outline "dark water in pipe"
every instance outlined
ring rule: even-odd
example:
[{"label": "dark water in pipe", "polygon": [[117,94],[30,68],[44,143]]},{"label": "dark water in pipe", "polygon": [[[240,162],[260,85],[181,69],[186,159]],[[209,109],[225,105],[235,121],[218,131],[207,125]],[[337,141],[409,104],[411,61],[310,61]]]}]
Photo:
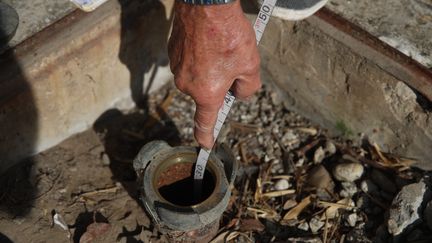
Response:
[{"label": "dark water in pipe", "polygon": [[[188,177],[181,179],[175,181],[169,184],[161,186],[158,190],[162,197],[169,202],[179,206],[190,206],[201,203],[207,199],[211,195],[214,190],[215,186],[215,180],[212,174],[206,169],[202,183],[202,189],[201,194],[197,197],[194,193],[194,182],[192,166],[188,166]],[[162,172],[161,178],[164,174]]]}]

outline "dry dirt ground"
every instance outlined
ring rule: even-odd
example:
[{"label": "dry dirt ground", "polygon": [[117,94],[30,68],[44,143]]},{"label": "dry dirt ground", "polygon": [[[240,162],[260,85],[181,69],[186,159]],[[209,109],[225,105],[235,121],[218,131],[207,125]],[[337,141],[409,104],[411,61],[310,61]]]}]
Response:
[{"label": "dry dirt ground", "polygon": [[[380,151],[378,147],[354,142],[363,140],[341,124],[338,129],[357,138],[353,140],[329,139],[321,129],[300,116],[285,109],[283,103],[269,87],[264,87],[263,91],[247,103],[238,102],[233,109],[218,141],[228,143],[242,165],[229,207],[221,220],[220,239],[229,238],[237,242],[369,242],[376,236],[384,242],[392,238],[386,233],[385,214],[397,192],[407,184],[419,181],[423,174],[407,167],[409,160],[400,160]],[[0,199],[0,242],[165,242],[166,238],[154,228],[138,199],[136,176],[131,163],[135,155],[144,144],[155,139],[162,139],[173,145],[195,145],[193,138],[192,101],[169,86],[148,97],[148,109],[127,111],[109,110],[96,121],[92,129],[77,135],[13,168],[1,178]],[[356,173],[363,178],[337,179],[334,169],[341,161],[345,164],[356,165],[352,174]],[[387,180],[387,189],[375,186],[375,190],[362,187],[364,181],[372,182],[376,173]],[[426,223],[418,224],[414,240],[429,240]],[[59,223],[54,223],[55,219],[64,223],[64,230]]]}]

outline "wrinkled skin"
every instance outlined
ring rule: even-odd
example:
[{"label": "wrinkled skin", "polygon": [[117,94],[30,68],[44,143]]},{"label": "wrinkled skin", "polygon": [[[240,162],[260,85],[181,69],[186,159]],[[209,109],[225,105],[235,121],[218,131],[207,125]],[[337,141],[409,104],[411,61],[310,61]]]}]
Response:
[{"label": "wrinkled skin", "polygon": [[251,24],[244,15],[238,0],[234,3],[219,5],[204,6],[190,5],[176,0],[174,24],[168,47],[171,71],[174,72],[176,88],[192,97],[196,104],[194,135],[197,141],[202,147],[211,148],[214,142],[213,137],[213,131],[219,109],[222,105],[225,94],[230,88],[238,99],[246,99],[255,93],[261,86],[259,71],[259,55],[254,32]]}]

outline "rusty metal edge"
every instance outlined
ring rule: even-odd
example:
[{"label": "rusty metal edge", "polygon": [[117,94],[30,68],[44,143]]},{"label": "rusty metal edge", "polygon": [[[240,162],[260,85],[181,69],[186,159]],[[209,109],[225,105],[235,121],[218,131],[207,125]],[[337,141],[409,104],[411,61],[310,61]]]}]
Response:
[{"label": "rusty metal edge", "polygon": [[401,77],[401,75],[393,74],[395,76],[405,82],[410,86],[416,88],[418,92],[425,96],[430,101],[432,101],[432,71],[403,53],[380,40],[359,26],[326,8],[323,8],[314,14],[316,17],[335,28],[339,31],[346,34],[372,49],[382,55],[390,59],[401,66],[410,78]]}]

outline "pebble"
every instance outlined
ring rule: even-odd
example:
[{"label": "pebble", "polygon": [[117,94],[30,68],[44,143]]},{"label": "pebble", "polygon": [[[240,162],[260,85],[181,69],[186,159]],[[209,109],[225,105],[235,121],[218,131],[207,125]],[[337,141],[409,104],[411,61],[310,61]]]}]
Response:
[{"label": "pebble", "polygon": [[383,190],[391,193],[395,193],[397,190],[395,184],[382,172],[376,169],[374,169],[373,171],[372,169],[371,177],[372,181],[377,185]]},{"label": "pebble", "polygon": [[356,204],[356,206],[360,209],[369,209],[371,204],[369,197],[365,196],[367,195],[362,195],[357,199]]},{"label": "pebble", "polygon": [[347,218],[347,223],[350,225],[348,226],[355,227],[358,219],[358,217],[356,213],[351,213],[353,214],[349,214]]},{"label": "pebble", "polygon": [[358,189],[355,183],[351,182],[342,182],[341,184],[343,189],[340,191],[339,195],[344,198],[352,198],[358,191]]},{"label": "pebble", "polygon": [[313,160],[315,164],[318,164],[322,162],[325,157],[325,153],[324,149],[320,146],[319,148],[315,150]]},{"label": "pebble", "polygon": [[111,162],[109,156],[105,153],[103,153],[102,158],[102,164],[105,165],[110,165]]},{"label": "pebble", "polygon": [[337,149],[333,142],[332,142],[329,140],[327,140],[325,144],[325,146],[324,150],[328,155],[329,156],[334,155],[337,151]]},{"label": "pebble", "polygon": [[281,179],[277,181],[274,186],[275,188],[275,190],[280,191],[288,189],[290,186],[290,182],[289,184],[288,180],[284,179]]},{"label": "pebble", "polygon": [[304,223],[299,224],[297,228],[304,231],[308,231],[309,230],[309,226],[307,222],[302,222]]},{"label": "pebble", "polygon": [[427,185],[422,181],[419,182],[404,186],[394,199],[390,208],[389,213],[389,218],[387,222],[388,229],[389,233],[395,236],[401,234],[407,227],[412,226],[420,222],[421,206],[427,191]]},{"label": "pebble", "polygon": [[334,184],[329,172],[327,170],[323,165],[318,165],[314,167],[309,171],[308,175],[307,184],[311,186],[317,188],[327,189],[333,192]]},{"label": "pebble", "polygon": [[337,180],[342,181],[353,182],[360,178],[364,172],[364,168],[361,164],[357,163],[343,163],[336,165],[333,171],[333,175]]},{"label": "pebble", "polygon": [[325,222],[321,221],[319,218],[315,217],[311,219],[309,223],[309,227],[310,227],[312,233],[316,233],[324,226]]}]

